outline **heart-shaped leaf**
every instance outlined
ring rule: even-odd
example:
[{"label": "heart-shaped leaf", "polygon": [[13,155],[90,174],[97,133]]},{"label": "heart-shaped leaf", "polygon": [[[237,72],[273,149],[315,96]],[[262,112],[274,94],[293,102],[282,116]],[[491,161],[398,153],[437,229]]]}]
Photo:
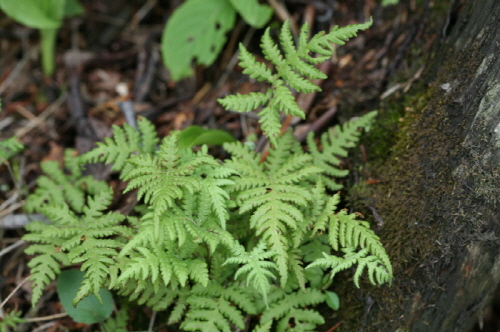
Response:
[{"label": "heart-shaped leaf", "polygon": [[105,289],[101,289],[100,293],[103,303],[101,304],[95,296],[91,295],[85,298],[77,304],[76,308],[71,304],[76,295],[83,281],[84,272],[76,269],[62,271],[57,280],[57,291],[62,305],[70,317],[76,322],[91,324],[105,321],[111,314],[114,307],[114,302],[111,293]]}]

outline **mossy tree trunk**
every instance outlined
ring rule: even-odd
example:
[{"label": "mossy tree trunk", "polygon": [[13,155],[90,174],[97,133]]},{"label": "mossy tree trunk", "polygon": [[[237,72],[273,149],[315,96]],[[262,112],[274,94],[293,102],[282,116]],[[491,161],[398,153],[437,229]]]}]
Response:
[{"label": "mossy tree trunk", "polygon": [[346,299],[345,310],[359,308],[356,318],[346,319],[339,331],[420,331],[443,332],[470,331],[475,324],[480,324],[500,280],[500,241],[498,237],[500,221],[500,86],[500,2],[496,0],[451,1],[454,11],[448,11],[449,17],[443,19],[450,28],[443,27],[446,37],[440,36],[436,51],[427,61],[425,79],[428,87],[426,103],[422,110],[413,114],[414,120],[405,130],[392,155],[386,161],[380,174],[387,182],[374,186],[368,198],[384,222],[380,236],[394,262],[395,278],[392,287],[366,288],[356,293],[357,298]]}]

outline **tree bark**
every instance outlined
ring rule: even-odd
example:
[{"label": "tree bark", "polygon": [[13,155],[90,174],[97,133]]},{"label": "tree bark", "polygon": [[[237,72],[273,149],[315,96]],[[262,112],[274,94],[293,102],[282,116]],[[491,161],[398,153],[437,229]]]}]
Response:
[{"label": "tree bark", "polygon": [[500,241],[498,237],[500,214],[498,203],[500,196],[500,2],[496,0],[471,0],[467,1],[453,1],[441,33],[450,35],[438,37],[440,44],[427,62],[424,78],[430,84],[425,98],[426,104],[422,111],[415,110],[413,121],[397,144],[399,153],[395,153],[387,159],[382,175],[388,182],[377,186],[369,198],[386,224],[379,234],[394,263],[395,277],[392,287],[370,288],[361,290],[356,299],[347,299],[343,306],[347,310],[357,307],[361,309],[361,316],[344,321],[344,331],[421,331],[442,332],[469,331],[482,320],[500,279]]}]

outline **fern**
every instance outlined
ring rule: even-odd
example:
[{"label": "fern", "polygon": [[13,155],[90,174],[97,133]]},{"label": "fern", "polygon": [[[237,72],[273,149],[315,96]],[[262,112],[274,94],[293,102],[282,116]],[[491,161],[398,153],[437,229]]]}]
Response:
[{"label": "fern", "polygon": [[26,205],[27,211],[31,212],[36,211],[45,206],[55,206],[63,202],[68,204],[76,213],[82,213],[86,194],[96,194],[108,189],[105,182],[96,180],[91,176],[83,176],[79,163],[81,158],[75,155],[75,150],[67,149],[65,153],[64,163],[68,171],[68,173],[59,168],[59,164],[55,161],[49,161],[41,163],[41,169],[46,175],[41,176],[37,181],[38,185],[34,193],[30,195]]},{"label": "fern", "polygon": [[[240,66],[244,69],[243,73],[248,74],[259,81],[264,81],[271,85],[265,93],[252,93],[248,95],[235,95],[218,100],[225,108],[238,112],[248,112],[259,107],[263,107],[259,114],[262,128],[272,144],[276,145],[281,126],[279,119],[280,112],[289,115],[297,116],[304,119],[306,114],[297,104],[293,95],[293,91],[302,92],[312,92],[322,90],[309,80],[312,79],[326,78],[327,76],[313,66],[327,60],[334,54],[335,49],[331,44],[343,45],[350,38],[356,36],[358,30],[364,30],[371,26],[372,20],[363,24],[357,24],[342,28],[335,27],[329,34],[318,33],[308,42],[309,27],[306,23],[301,29],[298,48],[295,46],[288,21],[283,24],[280,35],[280,45],[284,51],[279,50],[278,44],[272,40],[269,27],[265,32],[261,40],[261,44],[264,55],[274,68],[274,72],[264,64],[259,62],[244,46],[240,44]],[[317,57],[311,56],[313,52],[321,55]]]},{"label": "fern", "polygon": [[[338,208],[340,194],[330,195],[327,191],[340,188],[333,178],[346,175],[347,171],[340,168],[341,158],[359,141],[360,127],[368,128],[376,113],[369,113],[323,134],[318,147],[310,133],[305,150],[289,130],[281,135],[280,113],[305,116],[294,101],[293,91],[319,91],[309,80],[325,76],[313,66],[330,57],[335,50],[331,43],[341,44],[372,23],[368,22],[308,38],[307,25],[301,29],[298,48],[294,43],[287,22],[281,30],[279,45],[272,40],[268,29],[262,39],[263,53],[274,69],[258,61],[241,46],[240,61],[247,74],[272,86],[264,93],[230,96],[220,101],[224,106],[245,112],[261,107],[260,115],[263,128],[273,145],[266,156],[239,142],[223,144],[232,157],[222,161],[215,160],[205,145],[195,151],[179,143],[179,132],[173,132],[160,142],[150,121],[140,118],[138,131],[127,125],[113,128],[113,135],[84,156],[75,156],[74,151],[68,150],[63,169],[55,162],[42,163],[45,175],[37,179],[38,186],[28,199],[27,210],[45,214],[51,222],[33,222],[27,226],[28,233],[24,238],[32,243],[26,252],[37,255],[29,263],[33,288],[33,304],[39,300],[44,289],[60,272],[61,267],[77,263],[86,275],[75,300],[75,304],[89,294],[97,294],[101,287],[113,290],[130,301],[159,311],[168,310],[167,324],[179,324],[182,330],[215,332],[249,329],[248,322],[252,315],[258,321],[254,331],[312,331],[324,318],[312,307],[326,300],[325,291],[339,271],[355,267],[354,283],[357,287],[365,271],[371,284],[391,283],[392,271],[390,260],[379,239],[366,222]],[[132,217],[109,210],[114,193],[107,184],[83,175],[82,168],[91,161],[113,164],[112,169],[119,173],[120,179],[127,182],[125,191],[137,195],[138,202]]]},{"label": "fern", "polygon": [[[262,164],[258,164],[259,157],[246,146],[240,143],[225,144],[224,147],[234,156],[226,164],[238,172],[239,177],[233,179],[235,183],[233,190],[240,190],[237,198],[240,214],[249,211],[254,211],[250,220],[250,227],[254,229],[257,236],[261,235],[272,251],[276,252],[274,259],[277,265],[281,279],[282,287],[286,284],[288,276],[288,250],[291,244],[288,233],[298,228],[297,224],[303,221],[303,215],[299,208],[309,205],[312,199],[311,193],[295,183],[311,175],[321,173],[321,169],[311,164],[311,156],[304,154],[291,155],[291,151],[285,148],[281,150],[271,150],[268,160]],[[291,135],[285,135],[279,140],[290,147],[292,139]]]},{"label": "fern", "polygon": [[137,129],[125,123],[122,129],[114,124],[113,129],[113,138],[105,138],[104,142],[99,142],[96,148],[85,154],[82,159],[82,163],[93,163],[100,161],[106,164],[113,164],[111,169],[120,172],[122,178],[126,177],[128,173],[132,170],[133,166],[125,162],[134,154],[149,154],[154,152],[159,141],[153,125],[144,118],[139,118]]},{"label": "fern", "polygon": [[[263,324],[272,320],[277,321],[276,332],[295,331],[312,331],[317,324],[323,324],[324,320],[322,316],[314,310],[306,309],[309,305],[315,305],[325,300],[325,295],[320,291],[313,289],[308,289],[291,293],[286,293],[279,289],[275,289],[275,301],[271,304],[269,309],[264,312],[260,320]],[[289,327],[292,319],[294,320],[294,328]]]},{"label": "fern", "polygon": [[358,264],[354,277],[354,283],[359,289],[359,279],[364,269],[367,268],[369,279],[372,284],[382,284],[391,281],[392,275],[379,257],[372,255],[368,255],[369,251],[368,249],[363,249],[357,252],[354,251],[354,248],[342,248],[341,250],[345,253],[343,257],[334,256],[323,253],[324,258],[317,259],[305,268],[321,267],[326,268],[331,268],[331,279],[338,272],[351,268],[354,264]]},{"label": "fern", "polygon": [[0,142],[0,165],[6,162],[6,161],[20,152],[24,149],[24,146],[20,143],[16,137],[12,137],[5,140],[1,141]]},{"label": "fern", "polygon": [[2,315],[2,317],[0,320],[0,332],[6,332],[11,331],[11,328],[16,329],[18,325],[26,322],[25,318],[21,318],[22,312],[17,310],[13,310],[11,311],[6,313]]},{"label": "fern", "polygon": [[277,269],[276,265],[272,262],[265,260],[273,257],[277,253],[266,251],[267,247],[264,242],[259,242],[261,243],[248,254],[241,245],[237,245],[233,248],[234,256],[226,260],[226,261],[223,265],[232,263],[243,264],[245,265],[238,269],[234,277],[235,280],[242,274],[246,274],[246,285],[248,286],[252,280],[252,286],[262,294],[264,301],[267,307],[267,294],[270,292],[271,286],[270,278],[273,281],[276,277],[272,271]]},{"label": "fern", "polygon": [[102,328],[101,332],[111,332],[109,331],[118,332],[128,332],[127,327],[127,322],[129,318],[129,317],[128,313],[126,309],[123,308],[117,312],[114,318],[109,318],[102,324],[103,328]]},{"label": "fern", "polygon": [[[307,137],[307,146],[314,160],[314,165],[321,167],[324,171],[324,174],[334,177],[343,177],[348,174],[348,170],[344,170],[337,168],[341,161],[337,156],[342,157],[347,157],[347,149],[356,146],[361,132],[357,129],[367,127],[372,123],[377,112],[373,111],[353,120],[347,122],[341,126],[338,125],[321,136],[321,143],[322,149],[320,150],[314,141],[314,135],[311,131]],[[322,179],[330,190],[338,190],[343,187],[328,177],[323,176]]]},{"label": "fern", "polygon": [[256,309],[248,299],[245,289],[236,285],[223,288],[223,287],[217,284],[211,284],[209,288],[197,286],[192,289],[192,293],[187,302],[188,302],[192,309],[188,313],[181,327],[188,331],[204,331],[217,332],[219,331],[228,332],[232,331],[231,324],[233,324],[240,329],[244,329],[245,325],[242,309],[246,312],[252,314],[257,314]]},{"label": "fern", "polygon": [[[91,293],[100,299],[99,291],[107,280],[108,274],[108,266],[114,263],[114,258],[117,254],[116,248],[122,247],[122,242],[108,238],[115,235],[131,236],[130,230],[118,224],[126,217],[116,213],[103,213],[112,199],[112,192],[110,188],[93,197],[89,196],[87,205],[82,208],[83,216],[77,216],[67,204],[45,206],[40,209],[54,224],[48,225],[40,222],[31,224],[26,228],[32,232],[24,237],[26,241],[49,243],[41,246],[33,246],[29,248],[28,253],[39,253],[43,255],[36,257],[47,261],[38,263],[32,273],[31,279],[36,283],[35,289],[37,293],[41,295],[41,289],[60,272],[59,266],[55,267],[56,259],[65,265],[69,263],[83,263],[81,269],[86,272],[84,282],[75,299],[75,303]],[[38,300],[39,295],[33,297],[34,304]],[[68,252],[68,254],[55,255]]]}]

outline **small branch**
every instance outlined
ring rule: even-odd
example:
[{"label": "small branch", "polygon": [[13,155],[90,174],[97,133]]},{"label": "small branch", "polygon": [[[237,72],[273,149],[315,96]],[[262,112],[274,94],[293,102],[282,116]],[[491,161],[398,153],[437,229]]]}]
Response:
[{"label": "small branch", "polygon": [[148,329],[148,332],[152,332],[153,330],[155,320],[157,313],[156,311],[153,311],[152,317],[151,317]]},{"label": "small branch", "polygon": [[66,313],[60,313],[56,314],[47,316],[31,318],[24,319],[28,323],[39,322],[56,319],[63,318],[69,315]]},{"label": "small branch", "polygon": [[15,135],[20,138],[26,134],[34,128],[38,126],[43,122],[51,115],[55,112],[60,109],[60,107],[67,97],[67,93],[63,92],[57,100],[50,105],[37,117],[28,123],[25,127],[21,128],[15,132]]},{"label": "small branch", "polygon": [[21,286],[29,280],[29,276],[28,276],[18,285],[16,287],[7,297],[0,305],[0,309],[2,308]]},{"label": "small branch", "polygon": [[5,255],[11,251],[21,246],[26,243],[24,240],[19,240],[4,249],[0,251],[0,257],[4,256]]}]

